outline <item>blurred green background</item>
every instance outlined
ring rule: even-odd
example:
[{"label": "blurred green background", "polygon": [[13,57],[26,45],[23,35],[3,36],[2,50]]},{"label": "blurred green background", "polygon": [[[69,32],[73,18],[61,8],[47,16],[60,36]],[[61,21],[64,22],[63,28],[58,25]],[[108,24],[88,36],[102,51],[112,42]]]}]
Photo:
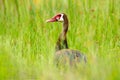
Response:
[{"label": "blurred green background", "polygon": [[[120,80],[120,0],[58,0],[4,0],[0,0],[0,80],[25,80],[29,79],[42,80]],[[60,32],[62,28],[62,23],[51,23],[49,24],[44,21],[50,18],[56,14],[62,12],[66,13],[69,19],[70,26],[67,34],[69,47],[72,49],[77,49],[84,53],[87,57],[88,63],[85,65],[80,64],[78,68],[74,68],[60,69],[56,68],[54,61],[55,45]]]}]

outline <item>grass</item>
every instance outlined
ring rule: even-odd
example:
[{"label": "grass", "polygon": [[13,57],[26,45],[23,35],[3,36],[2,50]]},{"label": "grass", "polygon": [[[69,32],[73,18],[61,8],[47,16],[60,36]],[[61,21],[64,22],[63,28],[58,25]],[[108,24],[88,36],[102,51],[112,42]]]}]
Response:
[{"label": "grass", "polygon": [[[1,0],[0,3],[0,80],[24,80],[28,79],[43,80],[81,80],[120,80],[120,43],[120,9],[119,0],[83,0],[79,1],[69,0],[63,0],[59,1],[53,0],[33,0],[35,1],[29,0]],[[51,17],[60,12],[63,12],[67,14],[69,19],[70,25],[69,30],[67,35],[69,47],[72,49],[77,49],[84,53],[87,57],[88,61],[86,65],[79,65],[78,69],[70,68],[64,69],[64,68],[60,70],[55,67],[53,59],[54,59],[55,45],[59,34],[62,28],[62,23],[45,23],[45,20]]]}]

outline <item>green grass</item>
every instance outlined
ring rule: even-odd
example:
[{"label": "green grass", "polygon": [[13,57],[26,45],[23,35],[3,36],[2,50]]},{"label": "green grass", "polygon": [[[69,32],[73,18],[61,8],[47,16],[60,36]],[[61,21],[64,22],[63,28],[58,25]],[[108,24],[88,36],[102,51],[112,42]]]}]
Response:
[{"label": "green grass", "polygon": [[[40,4],[35,4],[30,0],[1,0],[0,3],[0,80],[25,80],[29,79],[48,80],[120,80],[120,4],[119,6],[120,0],[65,0],[40,0]],[[67,36],[68,40],[69,47],[72,49],[77,49],[84,53],[87,57],[88,61],[86,65],[79,65],[78,69],[70,68],[64,69],[64,68],[59,70],[55,65],[53,59],[54,61],[55,46],[57,39],[62,28],[62,23],[46,23],[45,20],[51,17],[60,12],[63,12],[67,14],[69,19],[70,25]]]}]

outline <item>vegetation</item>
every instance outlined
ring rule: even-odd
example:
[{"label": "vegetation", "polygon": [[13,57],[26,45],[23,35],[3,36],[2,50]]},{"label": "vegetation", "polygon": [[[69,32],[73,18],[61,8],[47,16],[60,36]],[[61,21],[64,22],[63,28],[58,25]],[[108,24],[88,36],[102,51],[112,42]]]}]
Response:
[{"label": "vegetation", "polygon": [[[24,80],[28,79],[49,80],[120,80],[120,4],[119,6],[120,0],[58,0],[21,0],[0,0],[0,80]],[[62,23],[46,23],[45,20],[51,17],[60,12],[65,12],[68,16],[70,25],[69,30],[67,35],[68,37],[68,44],[71,49],[77,49],[84,53],[87,57],[87,64],[83,65],[82,64],[77,68],[65,68],[59,69],[55,66],[54,61],[55,45],[59,34],[62,28]]]}]

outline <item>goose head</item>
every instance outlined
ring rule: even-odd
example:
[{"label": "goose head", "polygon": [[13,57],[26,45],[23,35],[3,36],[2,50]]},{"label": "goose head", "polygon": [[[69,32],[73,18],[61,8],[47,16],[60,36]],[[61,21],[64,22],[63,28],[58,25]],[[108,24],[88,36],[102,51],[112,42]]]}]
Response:
[{"label": "goose head", "polygon": [[46,20],[46,22],[64,22],[64,15],[66,14],[62,13],[60,13],[56,15],[50,19]]}]

